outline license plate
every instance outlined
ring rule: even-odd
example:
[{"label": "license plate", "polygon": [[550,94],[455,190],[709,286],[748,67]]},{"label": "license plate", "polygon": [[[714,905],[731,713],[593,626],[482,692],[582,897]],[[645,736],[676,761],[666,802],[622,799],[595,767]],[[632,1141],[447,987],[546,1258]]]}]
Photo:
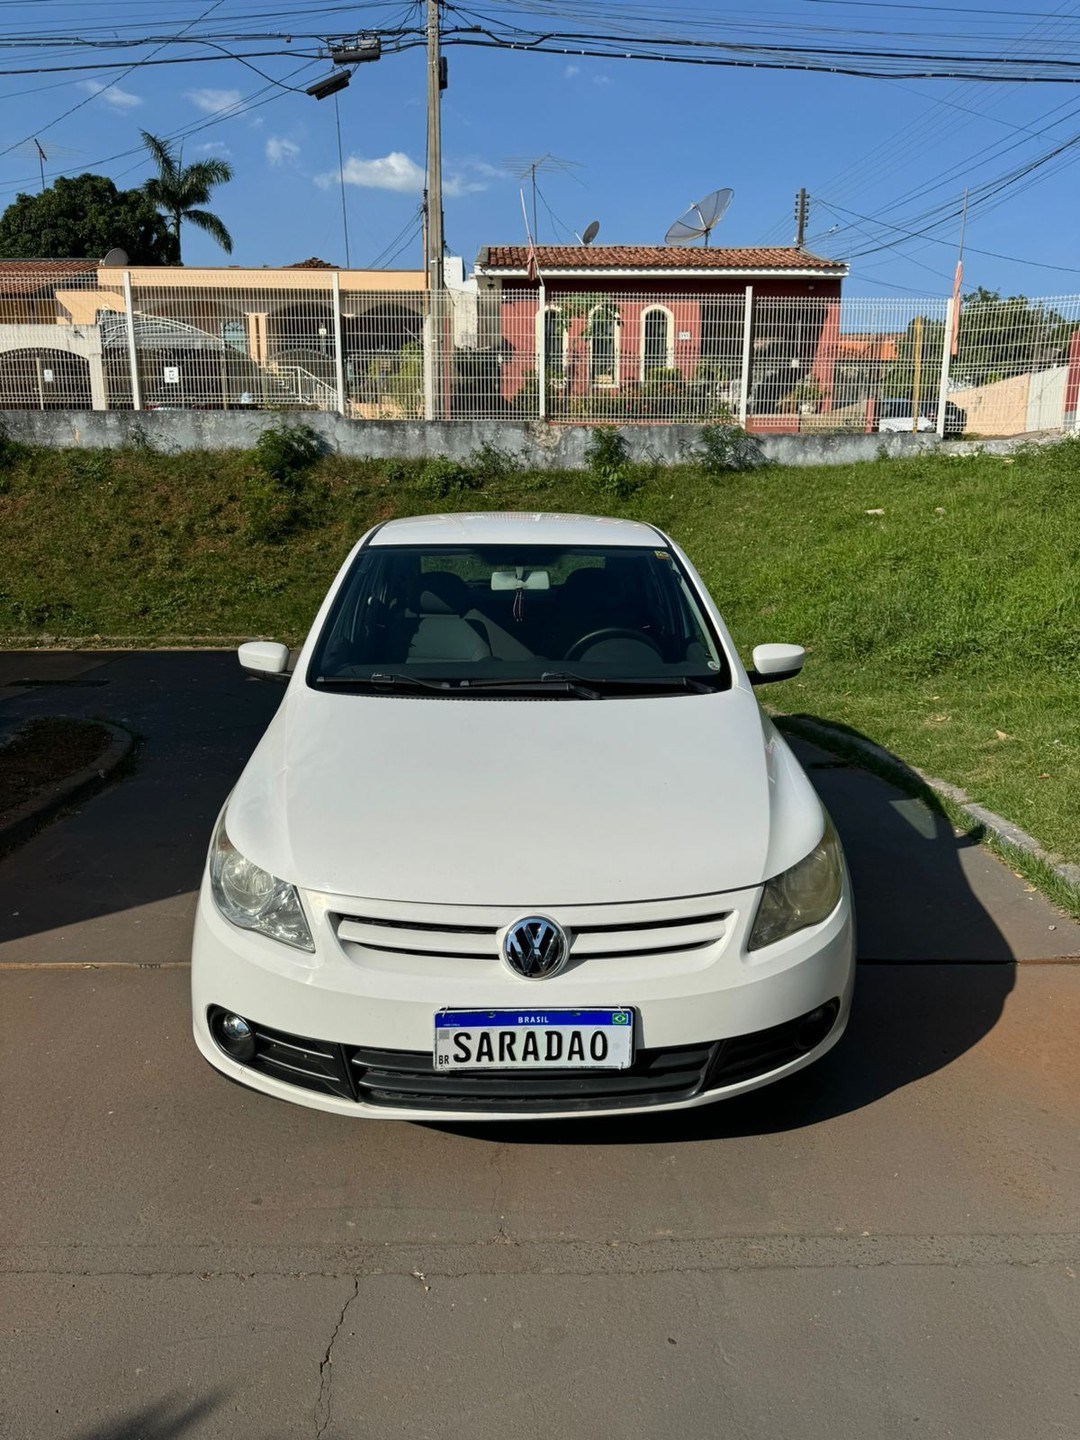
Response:
[{"label": "license plate", "polygon": [[622,1070],[633,1062],[633,1011],[629,1008],[577,1010],[522,1009],[509,1011],[445,1010],[435,1013],[434,1069],[438,1070],[524,1070],[545,1069]]}]

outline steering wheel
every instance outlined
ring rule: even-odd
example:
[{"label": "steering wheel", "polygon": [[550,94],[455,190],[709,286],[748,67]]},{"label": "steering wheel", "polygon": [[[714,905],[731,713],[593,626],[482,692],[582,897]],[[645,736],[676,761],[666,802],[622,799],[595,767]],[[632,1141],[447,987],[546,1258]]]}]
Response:
[{"label": "steering wheel", "polygon": [[657,654],[661,654],[659,648],[652,639],[641,632],[630,628],[610,626],[597,629],[580,638],[571,645],[564,655],[566,662],[582,658],[583,654],[594,645],[609,640],[628,639],[647,646]]}]

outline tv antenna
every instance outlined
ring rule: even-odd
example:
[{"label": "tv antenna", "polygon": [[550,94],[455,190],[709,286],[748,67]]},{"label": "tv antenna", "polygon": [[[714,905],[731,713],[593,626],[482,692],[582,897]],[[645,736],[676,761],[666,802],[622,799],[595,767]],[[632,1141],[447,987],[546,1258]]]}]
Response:
[{"label": "tv antenna", "polygon": [[579,162],[568,160],[547,153],[539,157],[533,158],[514,157],[503,161],[516,177],[523,180],[529,180],[531,187],[532,232],[534,240],[538,240],[537,219],[537,174],[565,173],[582,183],[573,172],[581,166]]},{"label": "tv antenna", "polygon": [[600,229],[600,224],[599,220],[592,220],[585,228],[582,234],[576,237],[583,246],[589,246],[593,243]]},{"label": "tv antenna", "polygon": [[669,227],[664,240],[665,245],[685,247],[691,245],[698,239],[703,239],[704,245],[708,246],[711,232],[725,214],[732,200],[734,192],[729,187],[712,192],[700,201],[691,205],[685,213]]},{"label": "tv antenna", "polygon": [[82,152],[72,148],[49,142],[46,149],[36,136],[13,147],[16,153],[38,161],[42,192],[45,188],[45,178],[44,167],[47,160],[74,156]]}]

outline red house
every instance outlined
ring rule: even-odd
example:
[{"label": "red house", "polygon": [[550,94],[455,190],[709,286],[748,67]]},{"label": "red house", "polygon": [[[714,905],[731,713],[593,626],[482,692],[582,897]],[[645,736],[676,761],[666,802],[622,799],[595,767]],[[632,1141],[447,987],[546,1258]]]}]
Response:
[{"label": "red house", "polygon": [[730,413],[754,428],[797,429],[800,414],[830,410],[839,336],[841,283],[848,266],[792,247],[544,246],[493,246],[482,249],[475,264],[482,343],[499,348],[502,399],[525,414],[537,406],[544,377],[542,414],[553,419],[709,419]]}]

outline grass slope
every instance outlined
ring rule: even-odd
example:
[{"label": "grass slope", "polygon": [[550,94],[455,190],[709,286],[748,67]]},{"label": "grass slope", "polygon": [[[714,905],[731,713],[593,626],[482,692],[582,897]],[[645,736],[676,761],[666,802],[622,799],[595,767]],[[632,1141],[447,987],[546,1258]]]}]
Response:
[{"label": "grass slope", "polygon": [[[0,644],[46,643],[48,637],[126,637],[130,643],[164,643],[171,637],[302,637],[334,571],[360,531],[379,519],[437,509],[573,510],[647,517],[673,534],[697,563],[744,651],[763,640],[799,640],[811,651],[803,678],[768,693],[779,707],[849,724],[928,772],[949,779],[1033,833],[1047,848],[1080,861],[1080,708],[1077,704],[1080,580],[1080,444],[1068,443],[1007,458],[933,456],[823,469],[772,469],[712,480],[691,467],[639,471],[642,489],[623,501],[597,489],[585,474],[499,474],[496,464],[478,490],[433,499],[449,478],[415,464],[322,459],[278,512],[251,455],[9,450],[0,469]],[[276,528],[293,531],[275,543],[264,538]]]}]

